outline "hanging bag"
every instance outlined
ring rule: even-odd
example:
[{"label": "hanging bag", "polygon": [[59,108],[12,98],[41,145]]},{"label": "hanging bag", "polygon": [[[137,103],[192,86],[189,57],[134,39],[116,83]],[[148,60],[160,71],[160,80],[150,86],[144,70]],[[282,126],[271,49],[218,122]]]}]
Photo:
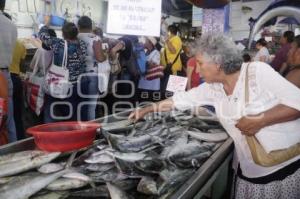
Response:
[{"label": "hanging bag", "polygon": [[8,144],[8,135],[6,121],[7,120],[8,106],[7,102],[8,98],[8,85],[6,79],[2,73],[0,73],[0,146],[7,144]]},{"label": "hanging bag", "polygon": [[100,92],[102,93],[107,91],[109,80],[110,76],[111,68],[109,61],[109,59],[106,59],[105,61],[97,63],[98,71],[98,87]]},{"label": "hanging bag", "polygon": [[41,51],[37,50],[33,60],[32,59],[33,71],[32,73],[27,72],[26,85],[26,99],[27,103],[32,111],[34,111],[39,116],[41,112],[44,104],[44,92],[43,85],[45,81],[45,68],[43,65],[43,73],[39,75],[38,74],[39,65],[39,61],[43,55]]},{"label": "hanging bag", "polygon": [[68,52],[68,48],[67,41],[65,41],[64,46],[64,53],[63,57],[62,66],[58,66],[54,64],[54,57],[52,60],[52,64],[49,69],[46,75],[45,80],[45,92],[55,98],[65,99],[71,95],[71,91],[72,85],[69,81],[69,71],[67,68]]},{"label": "hanging bag", "polygon": [[[268,167],[269,167],[280,164],[297,156],[300,155],[300,143],[297,144],[290,147],[289,148],[280,150],[272,151],[268,154],[266,151],[263,147],[259,142],[255,136],[246,136],[246,139],[251,152],[252,157],[255,163],[261,166]],[[249,80],[248,71],[249,67],[249,63],[246,69],[245,82],[245,104],[246,106],[249,102]]]},{"label": "hanging bag", "polygon": [[[180,49],[177,55],[172,63],[168,63],[167,53],[166,52],[166,48],[164,51],[165,63],[166,61],[165,73],[168,75],[172,74],[172,68],[174,64],[175,64],[179,57],[181,52],[181,51]],[[180,72],[182,71],[177,71]]]}]

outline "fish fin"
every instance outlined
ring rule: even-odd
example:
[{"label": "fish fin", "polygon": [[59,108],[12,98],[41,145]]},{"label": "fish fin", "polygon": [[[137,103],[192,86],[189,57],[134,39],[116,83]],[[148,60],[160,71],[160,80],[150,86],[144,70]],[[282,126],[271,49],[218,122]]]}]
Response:
[{"label": "fish fin", "polygon": [[67,169],[69,169],[71,167],[76,156],[78,151],[77,150],[73,152],[72,152],[71,156],[69,158],[65,167]]},{"label": "fish fin", "polygon": [[162,146],[162,147],[166,147],[167,146],[163,143],[163,139],[158,136],[155,136],[155,135],[151,137],[153,141]]},{"label": "fish fin", "polygon": [[200,164],[197,159],[192,159],[191,162],[192,166],[196,168],[199,168],[200,166]]},{"label": "fish fin", "polygon": [[96,189],[97,188],[94,182],[92,180],[90,181],[89,182],[90,186],[94,189]]}]

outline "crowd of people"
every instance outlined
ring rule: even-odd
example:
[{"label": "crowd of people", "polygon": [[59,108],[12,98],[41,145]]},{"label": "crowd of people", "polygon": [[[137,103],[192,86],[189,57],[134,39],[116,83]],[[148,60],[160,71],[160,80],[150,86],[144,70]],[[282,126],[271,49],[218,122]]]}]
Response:
[{"label": "crowd of people", "polygon": [[300,61],[299,59],[300,53],[299,49],[300,45],[300,35],[295,36],[293,31],[285,31],[281,37],[279,43],[280,43],[280,47],[272,58],[270,55],[268,48],[268,42],[263,38],[259,39],[256,43],[257,52],[252,59],[249,54],[244,54],[243,57],[245,62],[254,61],[259,61],[264,62],[270,65],[274,70],[278,72],[289,81],[296,85],[300,89],[300,80],[299,67]]},{"label": "crowd of people", "polygon": [[[139,38],[135,36],[123,36],[118,39],[104,38],[101,28],[94,28],[92,20],[86,16],[81,16],[77,24],[66,22],[62,28],[63,38],[58,38],[54,30],[49,27],[48,22],[39,30],[38,36],[42,44],[37,50],[31,66],[37,75],[45,79],[44,101],[42,114],[44,123],[66,120],[90,121],[96,119],[100,102],[105,100],[109,108],[114,106],[113,102],[123,101],[132,103],[134,108],[137,102],[158,102],[144,108],[139,108],[130,115],[130,119],[137,120],[149,112],[166,111],[176,108],[181,110],[192,109],[199,106],[209,105],[214,107],[216,114],[223,126],[234,141],[236,154],[235,160],[236,164],[235,198],[298,198],[300,194],[300,156],[297,154],[270,167],[264,167],[254,160],[247,138],[259,134],[264,134],[261,138],[269,146],[271,136],[274,143],[283,143],[272,147],[281,150],[299,144],[300,114],[300,37],[289,31],[285,32],[280,40],[281,47],[274,57],[270,56],[267,43],[263,38],[256,42],[257,54],[252,57],[248,54],[243,54],[231,39],[223,35],[216,34],[204,35],[192,42],[183,42],[178,35],[178,28],[174,25],[168,26],[168,33],[163,38],[163,42],[154,37]],[[0,107],[1,111],[0,120],[1,128],[0,145],[25,138],[22,122],[22,106],[24,99],[22,93],[23,84],[20,75],[20,69],[26,56],[26,48],[17,38],[17,29],[8,14],[4,13],[5,0],[0,0]],[[170,93],[166,89],[170,75],[184,76],[188,78],[186,92]]]},{"label": "crowd of people", "polygon": [[[194,52],[196,41],[182,41],[179,35],[177,26],[173,25],[168,26],[166,34],[160,38],[150,37],[123,36],[118,39],[104,38],[102,28],[95,28],[91,19],[86,16],[82,16],[77,23],[66,22],[62,28],[62,38],[58,38],[55,31],[48,26],[48,22],[40,29],[38,36],[42,45],[37,50],[30,66],[41,77],[46,77],[53,65],[66,69],[68,77],[69,91],[68,95],[64,97],[55,96],[45,88],[42,112],[43,123],[47,123],[65,120],[76,120],[87,121],[94,120],[99,114],[99,103],[105,102],[107,113],[111,113],[116,102],[132,103],[126,107],[133,108],[144,102],[156,102],[170,97],[174,94],[166,90],[168,80],[170,75],[175,75],[188,77],[186,90],[190,90],[207,81],[199,69],[199,65]],[[1,31],[1,72],[7,81],[8,86],[7,113],[6,121],[9,142],[25,138],[22,117],[22,106],[24,99],[22,90],[24,85],[20,76],[20,68],[23,64],[26,54],[25,46],[17,37],[17,30],[9,15],[4,12],[5,1],[1,0],[1,25],[7,29]],[[281,47],[272,59],[269,53],[267,43],[263,37],[256,42],[257,54],[252,57],[247,54],[242,55],[244,62],[258,61],[268,63],[283,76],[298,87],[300,86],[299,50],[300,38],[291,31],[286,31],[280,40]]]}]

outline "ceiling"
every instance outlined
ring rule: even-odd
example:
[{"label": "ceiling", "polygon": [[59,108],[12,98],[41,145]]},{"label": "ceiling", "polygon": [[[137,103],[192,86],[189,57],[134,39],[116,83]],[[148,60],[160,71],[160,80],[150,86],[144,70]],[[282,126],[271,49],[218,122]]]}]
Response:
[{"label": "ceiling", "polygon": [[183,0],[162,0],[162,9],[163,13],[168,14],[166,15],[171,15],[187,19],[191,19],[192,17],[192,5],[189,3]]},{"label": "ceiling", "polygon": [[228,0],[162,0],[162,7],[163,13],[187,19],[191,19],[192,17],[192,5],[196,5],[197,7],[208,8],[218,8],[222,7],[228,3],[230,1]]}]

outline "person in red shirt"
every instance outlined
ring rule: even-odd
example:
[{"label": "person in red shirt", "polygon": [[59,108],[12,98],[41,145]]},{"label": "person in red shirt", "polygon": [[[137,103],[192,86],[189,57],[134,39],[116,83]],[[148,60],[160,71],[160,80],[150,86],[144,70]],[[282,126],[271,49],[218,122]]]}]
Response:
[{"label": "person in red shirt", "polygon": [[197,64],[196,59],[197,58],[193,57],[189,59],[187,63],[187,75],[188,81],[187,86],[187,90],[189,90],[200,85],[202,82],[200,75],[197,69]]}]

